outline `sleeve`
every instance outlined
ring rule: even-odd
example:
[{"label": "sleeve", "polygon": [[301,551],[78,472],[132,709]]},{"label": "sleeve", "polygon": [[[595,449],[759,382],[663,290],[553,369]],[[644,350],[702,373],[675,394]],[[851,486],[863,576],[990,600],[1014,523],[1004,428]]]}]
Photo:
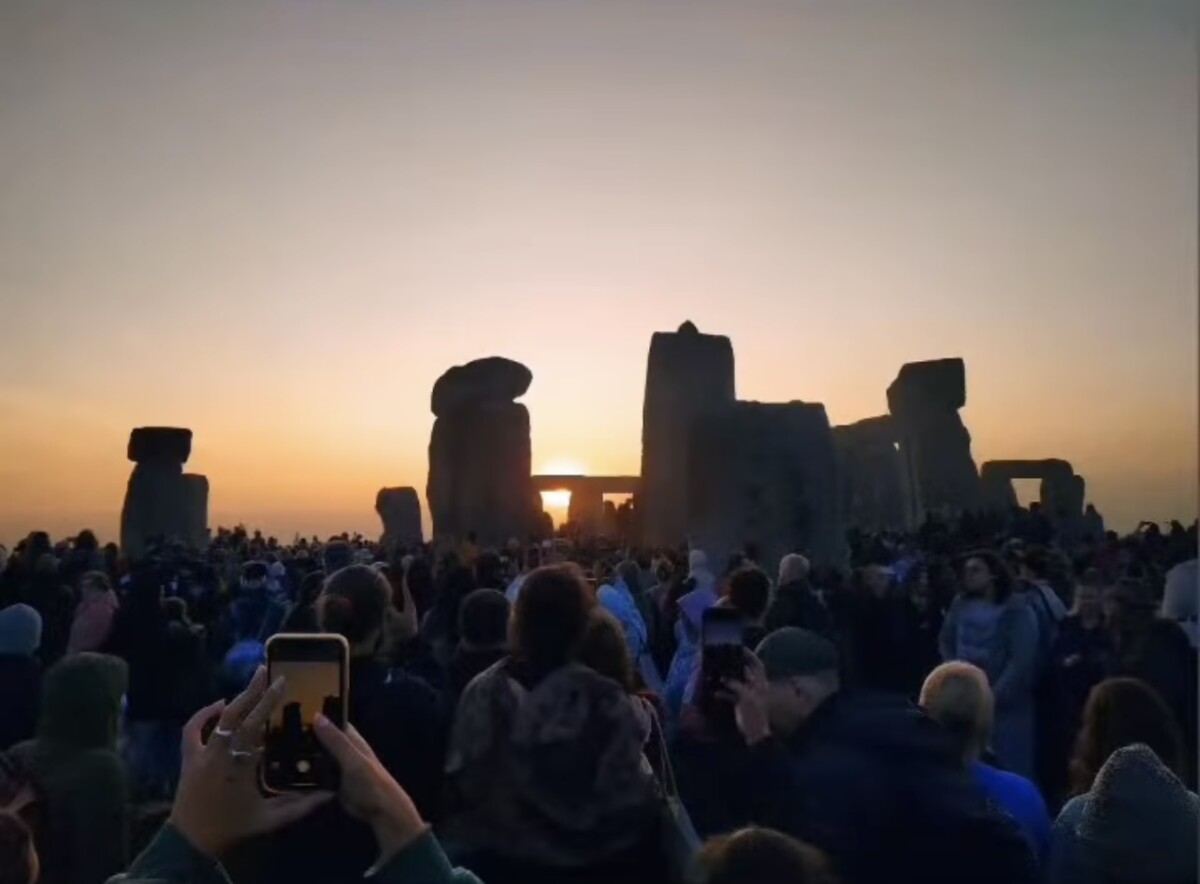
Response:
[{"label": "sleeve", "polygon": [[110,879],[108,884],[230,884],[230,880],[221,866],[211,858],[195,850],[187,840],[168,824],[163,827],[141,855],[134,862],[128,871]]},{"label": "sleeve", "polygon": [[1005,640],[1007,645],[1008,661],[1003,671],[999,674],[993,687],[997,706],[1005,705],[1026,698],[1031,690],[1034,681],[1038,648],[1037,643],[1038,627],[1035,615],[1027,605],[1017,604],[1005,611]]},{"label": "sleeve", "polygon": [[435,836],[429,830],[389,860],[376,874],[369,876],[369,880],[382,884],[482,884],[474,874],[464,869],[452,867]]}]

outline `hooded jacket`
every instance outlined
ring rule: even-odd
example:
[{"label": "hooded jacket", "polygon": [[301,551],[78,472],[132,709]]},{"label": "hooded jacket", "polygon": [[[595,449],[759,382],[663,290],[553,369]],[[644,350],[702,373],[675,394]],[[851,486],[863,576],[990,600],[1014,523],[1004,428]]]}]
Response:
[{"label": "hooded jacket", "polygon": [[35,655],[41,640],[41,616],[29,605],[17,604],[0,610],[0,695],[3,699],[3,712],[0,716],[0,751],[6,750],[14,744],[32,737],[36,727],[41,681],[41,667]]},{"label": "hooded jacket", "polygon": [[1200,802],[1146,745],[1136,744],[1115,751],[1099,770],[1091,791],[1066,803],[1054,826],[1047,880],[1052,884],[1178,884],[1197,881],[1198,833],[1200,829]]},{"label": "hooded jacket", "polygon": [[31,776],[45,804],[37,848],[43,865],[39,884],[98,884],[125,867],[128,857],[128,789],[125,767],[116,750],[122,698],[126,691],[127,669],[123,661],[105,654],[81,653],[62,660],[47,672],[36,738],[13,748],[12,754]]}]

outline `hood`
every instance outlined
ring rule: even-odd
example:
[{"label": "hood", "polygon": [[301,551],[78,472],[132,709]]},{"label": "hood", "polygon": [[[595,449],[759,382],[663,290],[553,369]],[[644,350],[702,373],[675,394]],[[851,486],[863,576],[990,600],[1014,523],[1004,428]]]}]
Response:
[{"label": "hood", "polygon": [[115,747],[122,701],[127,689],[127,667],[123,661],[113,656],[93,653],[79,653],[66,658],[51,668],[45,677],[37,736],[42,746],[51,751],[80,751]]},{"label": "hood", "polygon": [[703,579],[697,574],[696,579],[696,588],[678,599],[678,606],[681,617],[685,618],[690,626],[698,630],[701,622],[703,611],[717,603],[719,599],[716,591],[715,582],[710,575],[705,575],[707,579]]},{"label": "hood", "polygon": [[0,610],[0,655],[32,656],[40,646],[42,631],[42,619],[39,613],[29,605],[17,604]]},{"label": "hood", "polygon": [[513,723],[511,746],[515,777],[525,795],[551,817],[576,822],[582,828],[623,807],[640,806],[652,799],[651,784],[642,772],[642,752],[647,733],[645,718],[619,684],[579,665],[569,665],[548,676],[522,698]]},{"label": "hood", "polygon": [[1194,880],[1200,828],[1200,802],[1146,745],[1136,744],[1115,751],[1100,769],[1090,792],[1078,799],[1083,803],[1075,829],[1082,855],[1099,869],[1117,877],[1128,877],[1145,882],[1164,882]]},{"label": "hood", "polygon": [[1200,576],[1197,559],[1193,559],[1176,566],[1167,572],[1161,610],[1161,615],[1165,618],[1179,621],[1186,620],[1195,620],[1200,614]]}]

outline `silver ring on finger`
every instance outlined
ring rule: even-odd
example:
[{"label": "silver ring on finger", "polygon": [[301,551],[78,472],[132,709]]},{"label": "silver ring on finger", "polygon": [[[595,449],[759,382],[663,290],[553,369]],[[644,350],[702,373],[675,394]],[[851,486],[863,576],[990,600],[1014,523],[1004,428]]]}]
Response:
[{"label": "silver ring on finger", "polygon": [[233,736],[234,732],[233,730],[225,729],[218,725],[212,732],[212,736],[218,737],[224,739],[229,739]]}]

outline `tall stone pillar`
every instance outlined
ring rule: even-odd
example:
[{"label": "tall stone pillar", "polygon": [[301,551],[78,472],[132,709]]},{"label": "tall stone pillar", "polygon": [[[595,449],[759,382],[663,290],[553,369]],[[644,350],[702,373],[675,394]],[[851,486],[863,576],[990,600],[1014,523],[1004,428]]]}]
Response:
[{"label": "tall stone pillar", "polygon": [[971,438],[958,412],[966,403],[965,366],[961,358],[953,358],[905,364],[887,391],[890,413],[897,426],[901,454],[914,481],[914,489],[922,512],[942,510],[957,512],[979,509],[981,502],[979,475],[971,453]]},{"label": "tall stone pillar", "polygon": [[121,544],[123,553],[133,560],[145,554],[151,541],[157,539],[185,544],[196,549],[207,542],[207,517],[208,485],[206,477],[183,473],[183,466],[190,455],[192,431],[184,428],[144,427],[131,431],[127,452],[128,458],[136,464],[129,480],[121,517]]},{"label": "tall stone pillar", "polygon": [[381,541],[385,547],[397,544],[405,548],[411,548],[423,543],[420,500],[415,489],[410,487],[382,488],[377,495],[375,508],[383,524],[383,532]]},{"label": "tall stone pillar", "polygon": [[735,400],[734,361],[732,346],[728,337],[701,334],[692,322],[686,322],[674,333],[654,333],[649,352],[643,412],[641,478],[642,484],[637,504],[645,543],[654,546],[674,546],[686,540],[688,505],[688,446],[691,429],[697,419],[731,405]]}]

